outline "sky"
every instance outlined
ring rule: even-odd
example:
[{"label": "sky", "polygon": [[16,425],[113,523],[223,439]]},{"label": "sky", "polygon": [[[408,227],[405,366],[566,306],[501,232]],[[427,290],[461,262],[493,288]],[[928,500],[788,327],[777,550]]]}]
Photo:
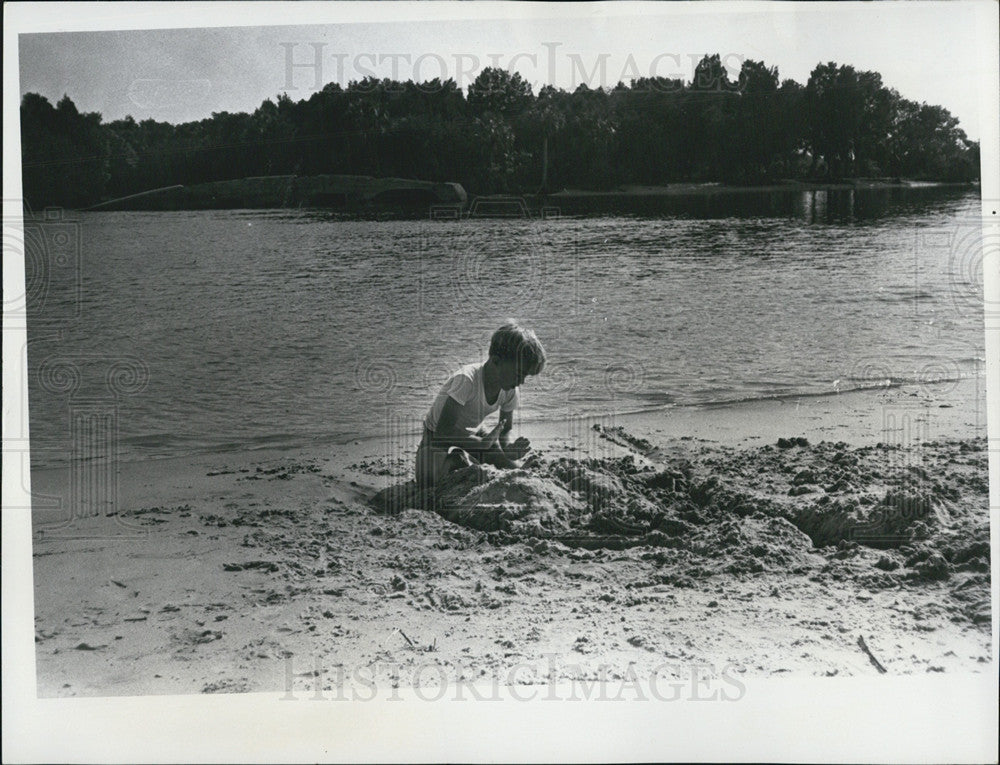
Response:
[{"label": "sky", "polygon": [[[744,59],[760,60],[779,69],[779,76],[805,83],[816,64],[831,61],[881,73],[884,83],[910,99],[946,106],[970,137],[979,138],[979,55],[982,44],[973,3],[871,3],[671,4],[518,4],[499,8],[491,3],[479,11],[493,18],[455,20],[432,18],[432,4],[426,13],[395,14],[394,4],[378,3],[385,21],[208,27],[201,24],[253,24],[256,4],[246,4],[240,13],[196,16],[180,2],[169,24],[190,26],[177,29],[142,29],[147,18],[108,17],[106,27],[134,27],[109,31],[43,32],[19,35],[20,93],[35,92],[55,101],[67,93],[81,111],[98,111],[108,121],[130,115],[175,123],[207,117],[218,111],[251,111],[283,91],[298,101],[331,80],[345,85],[368,74],[421,81],[451,77],[465,89],[484,66],[497,65],[522,74],[537,90],[546,83],[573,90],[580,83],[611,86],[636,76],[662,75],[690,80],[695,63],[706,53],[718,53],[734,73]],[[261,18],[295,22],[305,18],[300,10]],[[312,16],[338,19],[337,6]],[[100,29],[100,19],[94,16],[90,25]],[[56,20],[41,28],[59,29]]]}]

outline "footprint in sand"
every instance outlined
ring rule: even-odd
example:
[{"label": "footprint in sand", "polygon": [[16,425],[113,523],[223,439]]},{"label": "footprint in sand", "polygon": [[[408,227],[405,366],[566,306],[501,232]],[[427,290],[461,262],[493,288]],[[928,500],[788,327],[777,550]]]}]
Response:
[{"label": "footprint in sand", "polygon": [[193,647],[202,644],[210,643],[222,639],[223,635],[222,631],[207,629],[185,629],[174,635],[174,640],[182,644],[187,647]]},{"label": "footprint in sand", "polygon": [[77,650],[90,651],[95,651],[102,650],[108,648],[108,644],[93,645],[86,642],[81,642],[73,647]]},{"label": "footprint in sand", "polygon": [[40,643],[60,634],[59,630],[47,630],[43,628],[37,628],[35,634],[35,642]]},{"label": "footprint in sand", "polygon": [[240,571],[258,569],[267,572],[276,572],[279,566],[273,562],[257,560],[259,561],[250,561],[242,563],[224,563],[222,568],[226,571]]},{"label": "footprint in sand", "polygon": [[227,678],[209,683],[202,688],[201,693],[245,693],[251,691],[252,687],[248,680],[244,678],[236,679]]}]

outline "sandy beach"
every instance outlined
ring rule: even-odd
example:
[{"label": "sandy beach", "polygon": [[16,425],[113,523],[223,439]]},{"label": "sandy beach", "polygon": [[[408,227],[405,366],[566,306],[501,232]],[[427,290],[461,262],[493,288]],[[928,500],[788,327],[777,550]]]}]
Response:
[{"label": "sandy beach", "polygon": [[[468,679],[514,684],[640,677],[682,678],[697,666],[717,693],[738,694],[745,678],[781,675],[819,676],[988,671],[990,656],[989,524],[983,377],[933,386],[907,386],[821,397],[666,410],[594,420],[524,425],[540,457],[538,467],[505,473],[473,467],[453,476],[427,510],[409,490],[411,447],[378,439],[288,451],[233,452],[122,464],[117,513],[60,523],[36,510],[33,540],[38,695],[45,697],[269,691],[338,693],[349,687],[432,685]],[[47,470],[32,476],[35,494],[65,496],[66,470]]]}]

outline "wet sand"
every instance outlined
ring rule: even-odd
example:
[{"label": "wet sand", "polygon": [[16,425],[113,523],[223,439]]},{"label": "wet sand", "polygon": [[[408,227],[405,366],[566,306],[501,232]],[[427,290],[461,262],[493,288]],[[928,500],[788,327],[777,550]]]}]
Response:
[{"label": "wet sand", "polygon": [[[955,383],[565,421],[522,426],[540,454],[538,467],[500,474],[476,467],[455,475],[430,502],[408,490],[413,443],[379,439],[285,451],[249,451],[123,464],[117,513],[57,524],[55,515],[36,512],[33,536],[37,680],[40,697],[271,691],[336,694],[349,687],[432,685],[463,680],[495,680],[506,685],[659,676],[668,681],[705,671],[708,691],[736,695],[748,677],[988,672],[991,667],[989,533],[984,377]],[[66,471],[36,471],[34,492],[65,497]]]}]

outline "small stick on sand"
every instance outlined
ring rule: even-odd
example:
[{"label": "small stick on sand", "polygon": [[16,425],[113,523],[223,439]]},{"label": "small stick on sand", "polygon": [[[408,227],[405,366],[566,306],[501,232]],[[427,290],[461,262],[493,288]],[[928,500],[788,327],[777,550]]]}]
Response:
[{"label": "small stick on sand", "polygon": [[415,648],[416,646],[412,640],[400,629],[398,629],[399,632],[404,638],[411,647]]},{"label": "small stick on sand", "polygon": [[879,672],[883,674],[887,672],[886,668],[880,663],[868,647],[862,635],[859,635],[858,640],[858,645],[867,655],[872,663]]}]

